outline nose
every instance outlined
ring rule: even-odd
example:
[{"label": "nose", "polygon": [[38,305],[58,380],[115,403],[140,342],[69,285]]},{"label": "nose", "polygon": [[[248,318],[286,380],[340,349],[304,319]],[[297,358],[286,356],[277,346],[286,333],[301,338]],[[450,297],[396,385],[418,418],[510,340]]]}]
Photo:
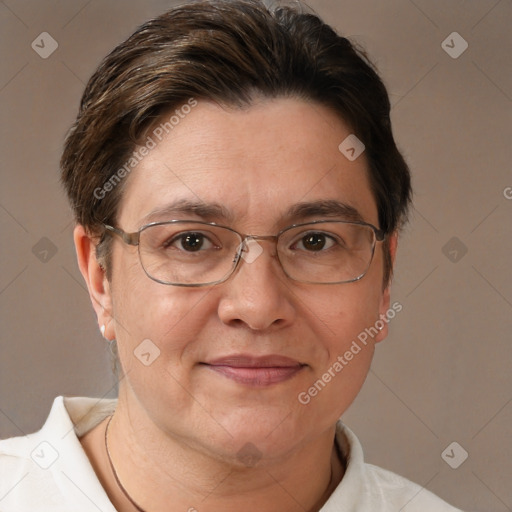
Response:
[{"label": "nose", "polygon": [[253,330],[262,331],[274,328],[280,328],[292,323],[296,314],[293,302],[293,297],[285,275],[276,256],[276,248],[274,243],[267,241],[266,242],[249,239],[246,244],[236,271],[228,280],[220,285],[223,289],[218,308],[219,317],[223,323],[230,325],[244,325]]}]

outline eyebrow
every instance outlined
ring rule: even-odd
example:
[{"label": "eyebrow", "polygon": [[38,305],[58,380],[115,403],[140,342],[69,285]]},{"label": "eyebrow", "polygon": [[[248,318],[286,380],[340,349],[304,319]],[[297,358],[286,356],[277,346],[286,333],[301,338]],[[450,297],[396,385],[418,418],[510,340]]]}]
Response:
[{"label": "eyebrow", "polygon": [[[189,200],[183,199],[162,207],[158,207],[142,218],[142,225],[157,221],[174,219],[175,216],[194,216],[208,221],[215,222],[220,221],[229,224],[234,221],[234,215],[222,205],[218,203],[206,203],[199,201],[197,202]],[[348,204],[335,200],[318,200],[316,201],[304,202],[298,203],[290,207],[285,213],[283,218],[292,223],[300,222],[313,218],[336,218],[342,220],[360,222],[364,222],[363,217],[356,208]]]},{"label": "eyebrow", "polygon": [[286,213],[286,217],[294,221],[299,221],[306,220],[313,217],[336,218],[343,220],[359,222],[364,222],[364,218],[356,208],[346,203],[335,200],[319,200],[310,202],[302,202],[292,206]]},{"label": "eyebrow", "polygon": [[199,201],[198,202],[183,199],[162,207],[158,207],[142,218],[142,223],[145,224],[161,220],[168,220],[177,215],[183,216],[184,215],[198,217],[205,220],[212,221],[220,220],[225,222],[229,222],[233,220],[233,215],[222,205],[218,203],[206,203]]}]

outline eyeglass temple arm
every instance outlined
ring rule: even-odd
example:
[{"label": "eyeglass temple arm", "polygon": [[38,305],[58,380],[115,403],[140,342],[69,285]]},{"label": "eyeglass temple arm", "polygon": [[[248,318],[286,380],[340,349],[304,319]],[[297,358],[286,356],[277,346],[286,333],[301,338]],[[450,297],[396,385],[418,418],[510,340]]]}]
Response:
[{"label": "eyeglass temple arm", "polygon": [[104,224],[104,228],[109,232],[118,236],[126,243],[130,245],[137,246],[139,243],[139,232],[127,233],[122,230],[106,224]]}]

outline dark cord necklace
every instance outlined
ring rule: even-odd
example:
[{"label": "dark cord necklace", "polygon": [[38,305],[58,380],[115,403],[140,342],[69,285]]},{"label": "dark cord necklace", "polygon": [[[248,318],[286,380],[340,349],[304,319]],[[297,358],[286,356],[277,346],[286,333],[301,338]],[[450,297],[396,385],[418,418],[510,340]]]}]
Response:
[{"label": "dark cord necklace", "polygon": [[139,512],[145,512],[145,510],[140,507],[132,498],[128,493],[120,481],[115,468],[112,460],[110,454],[108,446],[108,430],[113,416],[110,416],[107,424],[105,430],[105,446],[108,460],[114,477],[117,484],[119,488],[125,496],[135,508]]}]

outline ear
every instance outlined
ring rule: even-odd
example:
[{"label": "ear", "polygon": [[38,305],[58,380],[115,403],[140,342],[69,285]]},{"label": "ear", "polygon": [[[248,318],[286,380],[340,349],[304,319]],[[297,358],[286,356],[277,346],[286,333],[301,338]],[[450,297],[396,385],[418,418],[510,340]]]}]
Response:
[{"label": "ear", "polygon": [[105,330],[104,337],[109,340],[115,339],[115,335],[113,322],[112,301],[110,286],[106,276],[106,272],[99,263],[96,257],[96,245],[91,236],[82,225],[77,225],[74,230],[74,240],[78,263],[82,275],[87,285],[92,304],[97,316],[99,327],[105,325]]},{"label": "ear", "polygon": [[[378,325],[384,324],[381,330],[374,338],[374,342],[378,342],[384,340],[388,334],[388,329],[387,312],[390,308],[390,295],[391,279],[384,290],[383,290],[379,307],[379,318],[381,321]],[[394,265],[398,243],[398,232],[395,231],[388,237],[392,268]]]}]

